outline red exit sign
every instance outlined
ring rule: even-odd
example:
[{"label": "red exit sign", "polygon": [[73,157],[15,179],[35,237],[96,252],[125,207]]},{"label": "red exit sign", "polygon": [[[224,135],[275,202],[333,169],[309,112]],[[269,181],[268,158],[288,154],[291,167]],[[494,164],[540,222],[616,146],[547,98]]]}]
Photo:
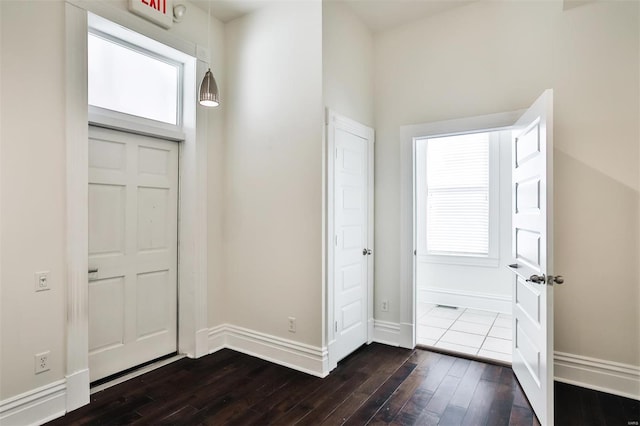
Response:
[{"label": "red exit sign", "polygon": [[170,28],[173,23],[173,0],[129,0],[129,10],[134,13],[164,28]]}]

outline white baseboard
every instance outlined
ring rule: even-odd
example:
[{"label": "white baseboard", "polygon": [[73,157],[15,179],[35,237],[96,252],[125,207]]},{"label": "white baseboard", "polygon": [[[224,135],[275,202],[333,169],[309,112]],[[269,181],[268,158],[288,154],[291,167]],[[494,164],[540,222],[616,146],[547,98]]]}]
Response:
[{"label": "white baseboard", "polygon": [[66,411],[68,412],[84,406],[90,402],[90,380],[89,369],[84,369],[66,376]]},{"label": "white baseboard", "polygon": [[66,381],[63,379],[13,397],[0,402],[0,424],[5,425],[40,425],[66,414]]},{"label": "white baseboard", "polygon": [[418,301],[428,303],[460,307],[504,313],[510,313],[512,308],[511,303],[511,297],[499,295],[476,292],[429,287],[418,288]]},{"label": "white baseboard", "polygon": [[196,332],[195,344],[194,357],[199,358],[206,355],[210,353],[209,342],[208,343],[209,328],[203,328]]},{"label": "white baseboard", "polygon": [[378,320],[374,320],[373,333],[373,341],[376,342],[392,346],[400,346],[400,325],[396,323]]},{"label": "white baseboard", "polygon": [[218,351],[225,348],[226,342],[226,324],[222,324],[211,328],[208,335],[209,349],[210,354]]},{"label": "white baseboard", "polygon": [[229,324],[223,324],[209,330],[209,343],[210,353],[226,348],[250,355],[309,374],[319,377],[325,377],[329,374],[328,353],[326,349],[305,344]]},{"label": "white baseboard", "polygon": [[400,335],[399,346],[403,348],[410,349],[415,348],[415,333],[416,333],[415,329],[415,325],[410,323],[400,323]]},{"label": "white baseboard", "polygon": [[626,364],[561,352],[554,352],[554,368],[555,380],[561,382],[583,387],[629,398],[640,400],[640,367]]}]

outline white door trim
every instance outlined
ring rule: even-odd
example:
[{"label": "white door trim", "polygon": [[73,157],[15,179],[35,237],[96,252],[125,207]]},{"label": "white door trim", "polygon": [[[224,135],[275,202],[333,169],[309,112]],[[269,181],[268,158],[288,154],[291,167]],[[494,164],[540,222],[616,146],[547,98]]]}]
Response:
[{"label": "white door trim", "polygon": [[67,231],[67,358],[66,367],[67,389],[67,412],[89,403],[88,338],[88,210],[88,128],[87,97],[87,10],[173,47],[194,58],[190,64],[185,64],[184,97],[184,130],[185,138],[180,147],[179,245],[178,249],[179,291],[179,304],[178,351],[195,358],[208,354],[207,294],[207,196],[206,192],[207,176],[206,129],[207,113],[203,108],[196,108],[196,77],[205,73],[205,64],[201,59],[208,56],[208,52],[196,45],[179,39],[145,22],[133,20],[130,14],[99,2],[68,0],[65,5],[66,37],[66,109]]},{"label": "white door trim", "polygon": [[416,343],[415,328],[416,321],[415,314],[416,289],[415,274],[415,256],[416,244],[414,232],[415,228],[415,138],[430,136],[439,136],[470,133],[480,131],[496,131],[509,129],[522,114],[524,110],[501,113],[422,124],[402,126],[400,130],[401,152],[401,180],[400,184],[401,204],[400,267],[400,331],[399,346],[406,348],[414,348]]},{"label": "white door trim", "polygon": [[334,295],[333,291],[334,273],[334,238],[335,232],[333,216],[334,198],[335,137],[334,133],[335,127],[339,126],[367,140],[368,174],[368,233],[369,248],[374,252],[368,261],[367,304],[367,343],[371,343],[373,339],[374,314],[373,303],[373,279],[375,254],[374,241],[374,130],[362,124],[341,115],[330,109],[326,109],[325,118],[326,150],[325,155],[327,160],[326,179],[326,233],[325,238],[326,258],[325,315],[326,319],[325,326],[328,351],[328,371],[332,370],[338,365],[332,347],[335,341],[334,314]]}]

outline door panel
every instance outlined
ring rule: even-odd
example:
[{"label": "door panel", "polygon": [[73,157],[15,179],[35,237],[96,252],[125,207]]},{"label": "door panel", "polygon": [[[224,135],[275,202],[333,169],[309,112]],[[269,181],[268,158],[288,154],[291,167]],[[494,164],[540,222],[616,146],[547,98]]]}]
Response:
[{"label": "door panel", "polygon": [[98,271],[89,274],[89,352],[90,377],[93,381],[176,351],[177,347],[177,217],[178,183],[178,143],[112,130],[91,127],[89,134],[89,269]]},{"label": "door panel", "polygon": [[335,360],[339,360],[367,342],[368,270],[369,256],[362,253],[368,246],[368,152],[367,139],[337,126],[334,137],[336,153],[334,171],[334,221],[336,240],[334,267],[335,333]]},{"label": "door panel", "polygon": [[513,328],[514,332],[512,368],[542,425],[553,425],[553,287],[543,279],[541,283],[536,283],[537,277],[546,277],[553,274],[552,231],[552,183],[553,93],[548,89],[516,123],[513,135],[512,184],[512,228],[513,281]]}]

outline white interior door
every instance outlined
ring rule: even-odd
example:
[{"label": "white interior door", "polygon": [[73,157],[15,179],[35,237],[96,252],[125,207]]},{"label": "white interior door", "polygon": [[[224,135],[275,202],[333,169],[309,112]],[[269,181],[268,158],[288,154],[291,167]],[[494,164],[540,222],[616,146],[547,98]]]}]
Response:
[{"label": "white interior door", "polygon": [[513,288],[513,370],[542,425],[553,425],[554,420],[553,343],[553,245],[552,212],[553,91],[547,90],[517,122],[513,135],[512,166],[512,252],[515,262],[510,266],[515,274]]},{"label": "white interior door", "polygon": [[89,135],[89,361],[91,382],[176,351],[177,347],[177,211],[178,187],[178,144],[160,139],[100,128],[91,127]]},{"label": "white interior door", "polygon": [[371,204],[373,195],[370,180],[370,169],[372,162],[373,130],[348,120],[342,119],[334,122],[330,127],[333,137],[335,152],[333,172],[333,209],[334,239],[333,284],[334,342],[330,349],[330,357],[335,363],[368,341],[368,318],[372,310],[372,279],[373,257],[372,224],[373,220]]}]

